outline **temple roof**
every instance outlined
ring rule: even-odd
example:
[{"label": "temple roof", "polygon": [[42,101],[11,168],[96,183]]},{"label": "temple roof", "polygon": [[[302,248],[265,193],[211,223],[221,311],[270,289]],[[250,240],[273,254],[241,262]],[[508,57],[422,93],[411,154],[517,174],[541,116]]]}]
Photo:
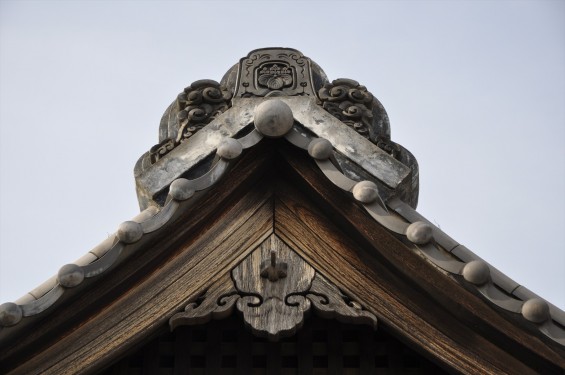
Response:
[{"label": "temple roof", "polygon": [[[329,82],[320,67],[295,49],[269,48],[253,51],[227,72],[220,83],[209,80],[197,81],[185,89],[166,111],[160,125],[159,142],[140,158],[134,170],[141,213],[120,225],[116,232],[74,262],[63,266],[57,274],[18,300],[0,305],[0,344],[7,344],[45,317],[57,313],[58,309],[114,272],[120,272],[124,264],[135,261],[139,254],[155,246],[156,238],[165,238],[172,229],[179,226],[179,217],[191,217],[192,226],[202,225],[203,215],[189,213],[203,201],[209,201],[220,185],[225,192],[252,188],[246,182],[260,166],[258,159],[271,160],[273,147],[301,178],[308,181],[321,177],[327,180],[323,188],[311,183],[314,190],[325,189],[338,199],[354,206],[355,216],[364,211],[360,226],[377,225],[401,242],[423,264],[431,265],[435,273],[448,277],[442,281],[462,291],[481,297],[489,308],[502,319],[560,351],[565,345],[565,313],[496,269],[433,224],[416,210],[418,195],[418,164],[410,152],[390,139],[390,125],[384,108],[365,87],[353,80],[340,79]],[[275,174],[274,180],[285,180],[276,162],[263,173]],[[342,219],[355,226],[352,216],[341,211]],[[237,181],[239,185],[228,187],[231,181]],[[244,160],[251,170],[245,171]],[[232,177],[235,169],[239,177]]]}]

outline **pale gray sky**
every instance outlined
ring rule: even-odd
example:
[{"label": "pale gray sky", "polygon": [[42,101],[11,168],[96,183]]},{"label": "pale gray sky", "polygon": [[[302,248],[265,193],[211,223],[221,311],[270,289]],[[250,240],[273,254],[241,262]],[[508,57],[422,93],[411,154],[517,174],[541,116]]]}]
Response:
[{"label": "pale gray sky", "polygon": [[384,105],[390,117],[393,140],[408,148],[420,162],[421,183],[419,211],[447,233],[518,282],[560,307],[565,308],[565,1],[304,1],[300,2],[62,1],[0,1],[0,303],[17,299],[103,240],[121,223],[138,213],[132,170],[137,158],[157,142],[158,124],[163,111],[183,88],[196,80],[207,78],[219,81],[226,70],[253,49],[272,46],[295,47],[321,65],[330,79],[351,78],[366,86]]}]

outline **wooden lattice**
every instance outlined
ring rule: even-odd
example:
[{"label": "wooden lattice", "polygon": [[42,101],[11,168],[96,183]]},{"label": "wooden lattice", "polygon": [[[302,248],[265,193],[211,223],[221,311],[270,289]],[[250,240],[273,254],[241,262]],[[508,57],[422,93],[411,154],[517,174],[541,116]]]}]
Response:
[{"label": "wooden lattice", "polygon": [[135,352],[123,358],[106,370],[104,374],[291,374],[441,374],[445,372],[422,356],[416,353],[382,329],[375,331],[364,325],[349,325],[312,316],[305,323],[303,328],[294,336],[275,342],[253,336],[243,325],[239,317],[233,317],[199,326],[188,326],[180,327],[173,332],[163,334]]}]

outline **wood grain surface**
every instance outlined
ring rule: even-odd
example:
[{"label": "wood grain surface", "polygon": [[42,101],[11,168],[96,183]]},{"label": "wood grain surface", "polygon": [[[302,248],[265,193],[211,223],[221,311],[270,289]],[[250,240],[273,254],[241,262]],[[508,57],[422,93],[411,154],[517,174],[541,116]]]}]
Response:
[{"label": "wood grain surface", "polygon": [[[314,269],[294,252],[275,235],[271,235],[263,244],[235,268],[232,273],[236,287],[242,293],[242,297],[237,303],[237,308],[243,315],[245,321],[256,335],[267,338],[272,341],[292,335],[303,325],[305,312],[310,309],[310,301],[304,296],[311,286],[315,273]],[[277,261],[287,263],[287,273],[286,277],[273,281],[261,276],[261,267],[264,261],[270,259],[272,250],[277,254]],[[292,304],[287,303],[287,298],[293,295]]]},{"label": "wood grain surface", "polygon": [[[541,335],[537,329],[521,317],[498,309],[483,299],[477,291],[454,276],[442,271],[423,258],[413,246],[376,223],[351,197],[328,182],[305,152],[273,140],[266,140],[244,155],[225,179],[193,201],[181,204],[181,209],[163,229],[147,235],[138,243],[128,247],[119,263],[104,276],[66,292],[64,299],[41,317],[27,320],[0,350],[0,373],[25,374],[69,374],[97,372],[168,327],[168,320],[191,303],[202,303],[198,298],[209,293],[231,293],[229,274],[235,268],[234,277],[251,304],[240,306],[259,327],[271,314],[252,310],[260,293],[275,301],[295,290],[303,292],[312,286],[319,295],[339,292],[341,301],[356,301],[346,306],[378,316],[379,327],[393,334],[412,348],[449,371],[458,373],[561,374],[565,365],[565,350]],[[271,281],[260,276],[262,267],[270,258],[272,249],[276,251],[278,262],[287,262],[286,277]],[[342,309],[341,318],[347,321],[349,313],[335,304],[333,311]],[[276,322],[278,331],[284,332],[287,322]],[[322,305],[317,307],[320,314],[330,314]],[[313,282],[316,273],[323,279]],[[287,321],[297,321],[291,313]],[[214,316],[202,316],[203,321]]]}]

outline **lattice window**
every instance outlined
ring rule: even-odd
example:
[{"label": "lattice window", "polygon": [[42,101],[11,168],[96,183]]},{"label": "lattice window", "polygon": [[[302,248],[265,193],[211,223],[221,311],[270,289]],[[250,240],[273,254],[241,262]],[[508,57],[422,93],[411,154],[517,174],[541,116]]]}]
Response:
[{"label": "lattice window", "polygon": [[312,316],[306,320],[303,328],[294,336],[274,343],[254,336],[244,328],[240,317],[232,317],[200,326],[185,326],[177,328],[173,333],[166,333],[119,361],[103,373],[108,374],[261,374],[442,374],[444,371],[381,329],[374,331],[366,326],[342,324],[334,320],[327,320]]}]

